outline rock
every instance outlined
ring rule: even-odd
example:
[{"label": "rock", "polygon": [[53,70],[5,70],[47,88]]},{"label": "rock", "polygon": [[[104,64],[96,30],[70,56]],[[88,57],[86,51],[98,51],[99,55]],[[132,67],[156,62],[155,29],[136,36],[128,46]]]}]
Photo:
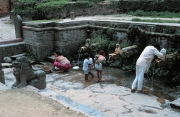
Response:
[{"label": "rock", "polygon": [[25,53],[21,53],[23,54],[20,54],[16,55],[10,57],[14,60],[18,57],[21,56],[25,56],[27,54]]},{"label": "rock", "polygon": [[170,106],[173,108],[179,108],[180,110],[180,98],[178,98],[178,99],[170,103]]},{"label": "rock", "polygon": [[9,57],[4,57],[2,62],[7,63],[11,63],[12,61],[13,60]]}]

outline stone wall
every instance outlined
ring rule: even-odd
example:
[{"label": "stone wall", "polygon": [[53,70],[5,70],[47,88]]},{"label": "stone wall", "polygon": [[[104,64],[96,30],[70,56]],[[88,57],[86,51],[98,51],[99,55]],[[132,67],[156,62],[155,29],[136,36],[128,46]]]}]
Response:
[{"label": "stone wall", "polygon": [[[171,28],[176,31],[180,31],[180,26],[172,26],[163,24],[141,23],[130,22],[125,22],[111,21],[113,22],[105,21],[74,21],[72,20],[68,22],[35,22],[24,22],[23,25],[23,34],[24,42],[26,43],[27,51],[28,51],[34,55],[38,60],[42,60],[44,58],[49,55],[52,55],[54,50],[60,50],[63,54],[68,55],[70,55],[78,51],[81,44],[84,43],[87,38],[94,38],[103,33],[107,35],[107,31],[110,27],[113,31],[114,29],[113,40],[118,43],[120,42],[127,41],[127,37],[129,29],[128,29],[131,25],[135,25],[140,27],[142,30],[148,34],[147,45],[153,42],[153,41],[157,41],[160,42],[161,46],[165,48],[167,48],[173,46],[169,42],[171,41],[171,37],[173,37],[173,34],[168,34],[163,32],[163,30],[167,28],[170,30]],[[135,43],[136,44],[140,43],[141,40],[137,37],[136,36]]]},{"label": "stone wall", "polygon": [[55,34],[54,29],[53,31],[51,27],[49,30],[47,25],[47,29],[45,28],[41,29],[39,28],[35,28],[27,26],[23,26],[23,37],[24,41],[26,44],[26,50],[33,55],[34,55],[34,57],[38,60],[42,60],[42,58],[44,58],[48,55],[53,52],[54,48],[54,38],[55,40],[54,36]]},{"label": "stone wall", "polygon": [[1,59],[4,57],[11,56],[24,53],[26,52],[26,46],[25,42],[20,42],[16,43],[8,44],[0,45],[0,55],[1,53],[0,58],[1,56],[0,60]]},{"label": "stone wall", "polygon": [[4,14],[8,13],[9,10],[8,9],[9,5],[8,0],[0,0],[0,16],[4,15]]}]

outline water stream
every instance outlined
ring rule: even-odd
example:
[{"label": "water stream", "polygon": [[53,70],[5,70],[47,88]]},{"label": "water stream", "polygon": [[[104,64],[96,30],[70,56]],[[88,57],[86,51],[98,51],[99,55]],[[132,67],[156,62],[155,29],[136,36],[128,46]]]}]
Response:
[{"label": "water stream", "polygon": [[79,51],[77,64],[78,64],[79,67],[80,61],[81,53],[83,49],[81,48]]}]

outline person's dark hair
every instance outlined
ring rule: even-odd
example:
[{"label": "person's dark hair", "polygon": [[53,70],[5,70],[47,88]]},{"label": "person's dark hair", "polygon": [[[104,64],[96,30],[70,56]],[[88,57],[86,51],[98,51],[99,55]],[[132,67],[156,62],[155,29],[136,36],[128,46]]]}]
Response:
[{"label": "person's dark hair", "polygon": [[99,55],[103,55],[104,57],[105,53],[102,49],[99,53]]},{"label": "person's dark hair", "polygon": [[53,52],[60,56],[63,54],[59,51],[57,51]]},{"label": "person's dark hair", "polygon": [[160,46],[159,43],[155,42],[154,44],[153,42],[153,45],[156,49],[160,50]]},{"label": "person's dark hair", "polygon": [[84,58],[86,58],[90,57],[90,54],[86,53],[84,53]]}]

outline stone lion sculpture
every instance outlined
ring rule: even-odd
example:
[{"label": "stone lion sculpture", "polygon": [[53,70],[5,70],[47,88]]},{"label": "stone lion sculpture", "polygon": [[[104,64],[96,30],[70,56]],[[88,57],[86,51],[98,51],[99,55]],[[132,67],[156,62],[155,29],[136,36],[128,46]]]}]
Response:
[{"label": "stone lion sculpture", "polygon": [[42,70],[41,69],[35,70],[33,69],[31,64],[25,56],[21,56],[17,57],[15,61],[13,63],[14,69],[13,73],[16,79],[15,83],[12,86],[12,88],[19,88],[24,87],[28,84],[33,86],[39,89],[44,89],[46,86],[46,73]]}]

